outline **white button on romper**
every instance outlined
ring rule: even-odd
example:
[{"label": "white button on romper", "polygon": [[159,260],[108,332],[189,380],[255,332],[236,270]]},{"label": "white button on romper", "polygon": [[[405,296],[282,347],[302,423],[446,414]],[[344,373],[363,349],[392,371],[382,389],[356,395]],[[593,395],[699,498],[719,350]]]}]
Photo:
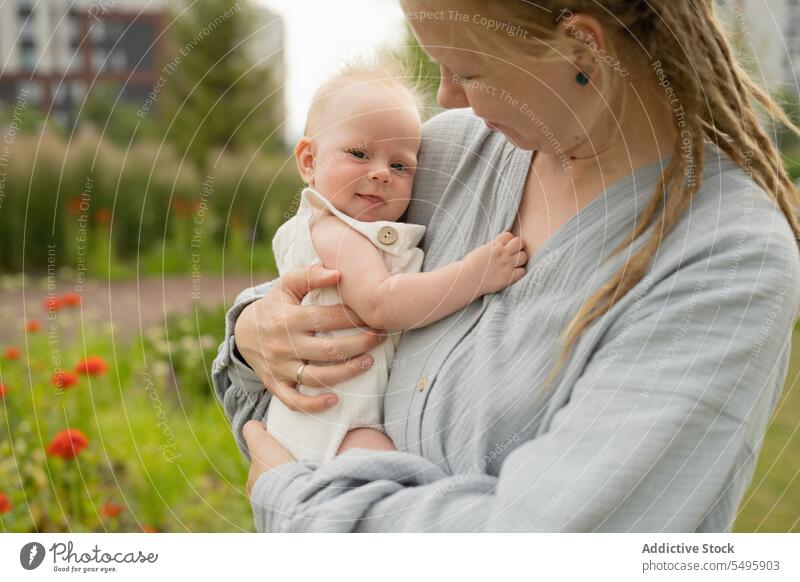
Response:
[{"label": "white button on romper", "polygon": [[[370,427],[382,430],[383,418],[383,399],[396,347],[402,331],[393,331],[385,342],[369,352],[375,361],[370,369],[329,389],[297,385],[301,393],[311,396],[333,391],[340,397],[337,405],[322,412],[312,413],[291,411],[275,397],[270,401],[266,423],[270,433],[278,439],[297,460],[321,463],[333,458],[348,430],[355,427]],[[366,222],[355,219],[341,212],[313,188],[304,188],[297,214],[281,226],[274,237],[272,246],[280,275],[312,264],[321,262],[313,246],[309,226],[312,209],[326,206],[336,216],[369,239],[379,250],[390,273],[394,274],[420,271],[424,255],[418,245],[425,232],[425,227],[421,225],[384,221]],[[342,303],[337,287],[333,286],[322,289],[314,289],[303,298],[302,305],[329,305]],[[361,333],[357,328],[316,333],[318,337],[344,336]]]}]

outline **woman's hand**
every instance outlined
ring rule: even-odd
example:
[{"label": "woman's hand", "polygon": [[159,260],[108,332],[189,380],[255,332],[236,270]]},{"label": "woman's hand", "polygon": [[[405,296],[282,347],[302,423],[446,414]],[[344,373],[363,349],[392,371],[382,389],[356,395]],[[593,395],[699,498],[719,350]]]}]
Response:
[{"label": "woman's hand", "polygon": [[335,285],[339,278],[339,272],[324,269],[320,263],[285,274],[264,297],[253,302],[243,310],[236,322],[234,333],[236,346],[239,352],[256,373],[268,390],[291,410],[318,412],[335,405],[338,400],[335,394],[329,393],[311,396],[301,394],[296,388],[296,373],[304,361],[333,362],[329,365],[305,365],[302,376],[303,386],[324,388],[338,384],[367,370],[374,363],[368,352],[386,340],[387,334],[375,330],[348,336],[319,338],[313,334],[317,331],[326,331],[364,326],[364,322],[350,309],[342,304],[327,306],[301,306],[302,299],[310,290]]},{"label": "woman's hand", "polygon": [[[250,496],[253,486],[262,474],[282,464],[296,460],[267,430],[266,426],[262,422],[251,420],[244,425],[242,433],[248,448],[251,462],[246,488],[247,495]],[[341,454],[350,448],[366,448],[376,450],[391,451],[396,450],[394,444],[388,436],[377,430],[369,428],[356,428],[347,433],[337,454]]]},{"label": "woman's hand", "polygon": [[251,465],[246,486],[246,492],[249,497],[255,483],[262,474],[284,463],[295,461],[294,457],[267,431],[266,427],[262,422],[251,420],[244,425],[242,433],[247,445],[251,461]]}]

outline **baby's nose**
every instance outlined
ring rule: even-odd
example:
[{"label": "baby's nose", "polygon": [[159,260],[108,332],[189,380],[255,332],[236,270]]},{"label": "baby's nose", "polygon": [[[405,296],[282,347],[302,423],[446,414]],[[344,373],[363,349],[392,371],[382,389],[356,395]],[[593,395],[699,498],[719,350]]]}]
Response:
[{"label": "baby's nose", "polygon": [[388,182],[390,175],[389,171],[385,169],[381,169],[383,170],[378,170],[373,172],[369,175],[369,179],[375,181]]}]

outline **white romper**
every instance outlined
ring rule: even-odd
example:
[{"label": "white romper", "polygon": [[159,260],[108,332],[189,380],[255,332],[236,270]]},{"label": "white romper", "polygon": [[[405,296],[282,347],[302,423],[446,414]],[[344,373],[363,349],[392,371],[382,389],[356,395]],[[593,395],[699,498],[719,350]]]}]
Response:
[{"label": "white romper", "polygon": [[[388,381],[389,370],[401,332],[395,330],[386,341],[369,352],[375,361],[370,369],[329,389],[297,386],[301,394],[312,395],[335,392],[340,400],[335,406],[322,412],[312,413],[290,410],[276,398],[271,398],[266,423],[269,431],[298,460],[321,463],[333,458],[348,430],[357,427],[371,427],[383,431],[383,399]],[[420,272],[424,254],[417,246],[425,233],[425,226],[387,221],[364,222],[342,213],[314,189],[306,187],[302,192],[298,213],[279,228],[273,240],[272,246],[280,275],[312,264],[321,262],[312,243],[309,222],[312,215],[312,206],[319,209],[325,206],[336,216],[369,239],[379,249],[390,274]],[[343,303],[336,285],[321,289],[314,289],[303,298],[302,305],[330,305]],[[353,328],[316,333],[318,337],[354,335],[362,331]]]}]

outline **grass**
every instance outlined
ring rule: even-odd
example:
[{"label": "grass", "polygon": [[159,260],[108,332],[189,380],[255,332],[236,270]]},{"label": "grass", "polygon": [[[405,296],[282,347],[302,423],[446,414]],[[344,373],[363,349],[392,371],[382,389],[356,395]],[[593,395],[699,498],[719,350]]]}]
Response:
[{"label": "grass", "polygon": [[800,327],[795,326],[792,350],[787,378],[776,412],[768,428],[752,484],[744,498],[734,530],[738,532],[800,532]]},{"label": "grass", "polygon": [[[52,321],[56,328],[27,334],[19,359],[3,359],[0,352],[0,381],[7,389],[0,415],[0,493],[5,493],[13,507],[0,515],[0,532],[112,531],[233,532],[253,530],[251,511],[244,490],[248,466],[235,445],[222,410],[212,394],[208,372],[223,330],[223,308],[212,310],[196,308],[190,316],[168,318],[166,326],[153,329],[134,341],[116,341],[107,330],[85,331],[75,343],[59,342],[60,330],[80,323],[76,313],[60,309]],[[800,526],[800,333],[796,329],[788,378],[776,413],[770,424],[753,481],[744,499],[734,531],[744,532],[798,532]],[[79,375],[77,385],[61,390],[54,388],[51,379],[56,360],[67,371],[85,356],[99,356],[109,369],[94,375]],[[87,436],[89,446],[73,459],[56,458],[45,452],[57,431],[74,427]],[[116,516],[108,510],[108,504],[122,508]]]}]

